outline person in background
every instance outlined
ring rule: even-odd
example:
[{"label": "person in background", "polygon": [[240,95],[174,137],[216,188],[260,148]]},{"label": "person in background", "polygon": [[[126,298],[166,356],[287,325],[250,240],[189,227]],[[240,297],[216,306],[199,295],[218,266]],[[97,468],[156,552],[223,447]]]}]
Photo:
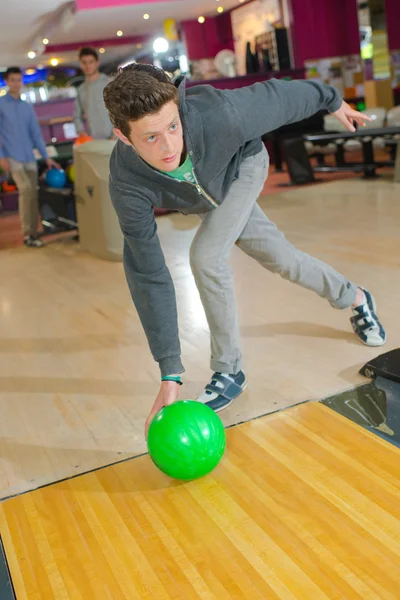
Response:
[{"label": "person in background", "polygon": [[8,89],[8,93],[0,98],[0,168],[8,175],[10,172],[19,192],[19,209],[25,245],[31,247],[39,247],[44,244],[38,237],[38,177],[37,164],[34,156],[33,149],[37,149],[46,161],[48,168],[60,168],[56,162],[49,158],[39,124],[32,105],[22,100],[20,96],[23,83],[22,72],[19,67],[9,67],[4,76]]},{"label": "person in background", "polygon": [[111,80],[107,75],[100,73],[99,68],[100,63],[96,50],[90,47],[83,47],[79,53],[79,57],[81,68],[85,76],[85,81],[78,87],[78,93],[75,104],[74,120],[78,136],[86,135],[84,121],[86,121],[89,136],[98,139],[110,139],[114,138],[113,127],[109,119],[108,112],[105,107],[103,97],[103,91],[106,86]]}]

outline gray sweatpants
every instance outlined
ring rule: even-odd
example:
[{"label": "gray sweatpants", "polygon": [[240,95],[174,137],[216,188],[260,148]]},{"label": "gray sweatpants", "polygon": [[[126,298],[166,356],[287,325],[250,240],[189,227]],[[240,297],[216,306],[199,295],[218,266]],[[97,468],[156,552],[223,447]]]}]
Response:
[{"label": "gray sweatpants", "polygon": [[339,309],[348,308],[355,302],[357,287],[328,265],[295,248],[266,216],[258,205],[257,200],[267,178],[269,161],[267,152],[264,148],[259,154],[243,161],[238,179],[234,182],[222,205],[213,211],[200,216],[202,221],[193,241],[190,253],[191,267],[206,315],[211,335],[211,370],[236,374],[242,369],[242,362],[238,317],[235,297],[233,275],[229,264],[230,254],[234,244],[270,271],[278,273],[284,278],[313,291],[329,301],[332,306]]}]

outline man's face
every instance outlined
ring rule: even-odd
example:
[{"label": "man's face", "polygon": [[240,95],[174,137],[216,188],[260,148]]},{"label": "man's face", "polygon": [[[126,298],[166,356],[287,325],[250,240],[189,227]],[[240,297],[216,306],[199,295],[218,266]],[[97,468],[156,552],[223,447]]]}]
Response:
[{"label": "man's face", "polygon": [[174,101],[170,101],[162,107],[158,113],[146,116],[139,120],[131,122],[131,130],[130,139],[126,138],[119,130],[114,130],[115,134],[127,145],[132,145],[140,157],[154,168],[161,171],[169,172],[174,170],[179,166],[184,145],[182,126],[179,114],[178,107]]},{"label": "man's face", "polygon": [[22,75],[20,74],[16,74],[12,73],[14,74],[10,74],[6,82],[7,85],[11,94],[20,94],[20,92],[22,88],[23,83],[22,82]]},{"label": "man's face", "polygon": [[89,77],[95,75],[97,72],[99,68],[99,62],[94,56],[88,55],[90,56],[83,56],[80,60],[80,62],[81,68],[84,74]]}]

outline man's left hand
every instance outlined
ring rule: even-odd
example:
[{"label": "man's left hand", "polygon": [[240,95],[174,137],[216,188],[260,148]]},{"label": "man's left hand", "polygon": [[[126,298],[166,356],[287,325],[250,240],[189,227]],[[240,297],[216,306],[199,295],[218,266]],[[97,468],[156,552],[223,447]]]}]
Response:
[{"label": "man's left hand", "polygon": [[357,111],[351,108],[347,103],[343,101],[341,107],[336,111],[331,114],[351,132],[355,132],[356,130],[354,123],[356,123],[361,126],[365,127],[366,122],[371,122],[372,120],[369,116],[363,113]]},{"label": "man's left hand", "polygon": [[59,169],[63,168],[56,162],[52,159],[51,158],[47,158],[46,161],[47,166],[50,170],[51,169],[53,168],[61,170]]}]

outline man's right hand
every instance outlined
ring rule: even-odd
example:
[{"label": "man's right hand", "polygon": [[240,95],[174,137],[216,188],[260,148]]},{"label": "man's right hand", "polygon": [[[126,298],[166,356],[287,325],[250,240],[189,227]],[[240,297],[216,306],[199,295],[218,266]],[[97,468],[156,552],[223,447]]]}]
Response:
[{"label": "man's right hand", "polygon": [[163,407],[174,403],[178,399],[180,386],[179,384],[173,381],[163,381],[160,390],[154,403],[150,413],[146,421],[145,428],[145,436],[147,440],[148,430],[153,419]]},{"label": "man's right hand", "polygon": [[7,175],[11,170],[10,164],[7,158],[0,158],[0,167]]},{"label": "man's right hand", "polygon": [[354,123],[355,122],[359,125],[365,127],[367,122],[371,122],[373,120],[367,114],[363,113],[357,111],[352,109],[347,103],[343,101],[341,107],[336,111],[331,114],[351,132],[355,132],[356,130]]}]

